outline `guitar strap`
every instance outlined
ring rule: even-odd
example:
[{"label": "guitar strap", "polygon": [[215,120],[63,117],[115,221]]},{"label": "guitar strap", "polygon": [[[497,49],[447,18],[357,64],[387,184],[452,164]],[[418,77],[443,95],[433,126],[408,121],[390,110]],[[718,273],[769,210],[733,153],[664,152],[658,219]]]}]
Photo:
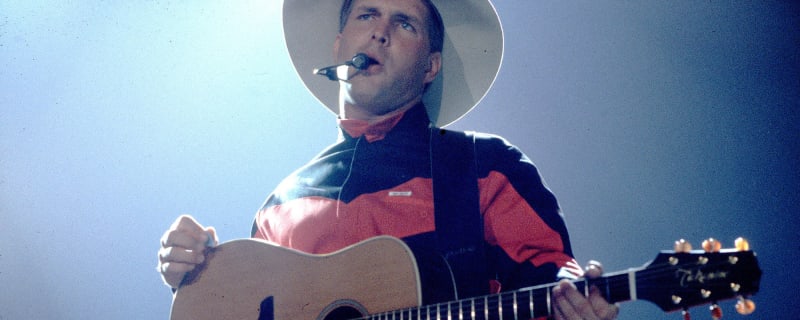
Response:
[{"label": "guitar strap", "polygon": [[480,211],[479,200],[477,163],[474,134],[448,130],[431,128],[431,154],[436,236],[438,248],[448,264],[457,288],[458,299],[488,294],[489,289],[485,247],[483,221]]}]

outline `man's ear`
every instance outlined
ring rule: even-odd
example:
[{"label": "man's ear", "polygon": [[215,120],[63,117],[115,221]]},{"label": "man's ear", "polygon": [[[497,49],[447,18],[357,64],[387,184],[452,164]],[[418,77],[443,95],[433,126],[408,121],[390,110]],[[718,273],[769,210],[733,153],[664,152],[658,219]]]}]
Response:
[{"label": "man's ear", "polygon": [[432,52],[427,59],[429,59],[428,68],[426,71],[424,82],[426,84],[430,83],[434,81],[441,69],[442,63],[442,59],[441,52]]}]

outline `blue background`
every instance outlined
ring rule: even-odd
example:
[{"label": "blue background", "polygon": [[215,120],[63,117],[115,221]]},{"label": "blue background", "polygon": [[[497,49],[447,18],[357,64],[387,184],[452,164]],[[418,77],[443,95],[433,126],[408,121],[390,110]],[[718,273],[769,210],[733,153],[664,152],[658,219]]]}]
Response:
[{"label": "blue background", "polygon": [[[254,212],[278,181],[335,139],[335,118],[312,98],[293,71],[283,44],[279,1],[0,1],[0,319],[164,319],[170,310],[171,295],[155,271],[159,237],[179,213],[190,213],[203,223],[216,226],[223,241],[248,236]],[[696,244],[708,237],[720,238],[728,247],[737,236],[749,237],[765,271],[753,319],[778,319],[796,313],[796,261],[800,260],[798,228],[800,65],[800,11],[795,1],[524,1],[496,0],[506,36],[505,56],[499,77],[481,105],[450,128],[500,133],[532,157],[562,204],[579,261],[602,260],[608,272],[641,265],[682,237]],[[623,304],[620,319],[680,319],[680,314],[664,314],[652,304],[642,301]],[[725,302],[726,319],[738,319],[730,302]],[[696,308],[694,318],[709,318],[704,308]]]}]

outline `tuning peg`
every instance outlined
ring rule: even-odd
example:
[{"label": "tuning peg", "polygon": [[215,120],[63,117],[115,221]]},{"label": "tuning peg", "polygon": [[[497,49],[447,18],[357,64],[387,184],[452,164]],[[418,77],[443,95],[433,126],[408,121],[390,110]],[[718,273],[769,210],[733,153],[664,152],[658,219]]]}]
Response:
[{"label": "tuning peg", "polygon": [[736,303],[735,308],[737,312],[738,313],[742,315],[747,315],[752,314],[755,310],[755,304],[752,300],[744,298],[745,297],[740,297],[738,302]]},{"label": "tuning peg", "polygon": [[734,243],[737,250],[738,251],[749,251],[750,249],[749,242],[744,238],[740,237],[736,239]]},{"label": "tuning peg", "polygon": [[721,249],[721,243],[717,240],[713,238],[708,238],[710,239],[704,240],[702,243],[703,250],[709,253],[715,252],[719,252]]},{"label": "tuning peg", "polygon": [[692,245],[684,239],[679,239],[681,240],[676,241],[674,245],[674,251],[677,253],[687,253],[691,251],[692,249]]}]

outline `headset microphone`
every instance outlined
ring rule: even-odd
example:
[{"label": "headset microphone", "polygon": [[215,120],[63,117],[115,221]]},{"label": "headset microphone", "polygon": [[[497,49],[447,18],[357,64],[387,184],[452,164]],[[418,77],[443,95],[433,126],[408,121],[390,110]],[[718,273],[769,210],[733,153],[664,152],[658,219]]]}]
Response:
[{"label": "headset microphone", "polygon": [[367,69],[371,65],[378,62],[363,53],[358,53],[349,61],[339,64],[322,68],[314,69],[314,74],[325,76],[330,80],[334,81],[341,80],[348,80],[349,77],[345,71],[345,77],[339,77],[338,72],[339,68],[344,67],[352,67],[358,70],[363,70]]}]

